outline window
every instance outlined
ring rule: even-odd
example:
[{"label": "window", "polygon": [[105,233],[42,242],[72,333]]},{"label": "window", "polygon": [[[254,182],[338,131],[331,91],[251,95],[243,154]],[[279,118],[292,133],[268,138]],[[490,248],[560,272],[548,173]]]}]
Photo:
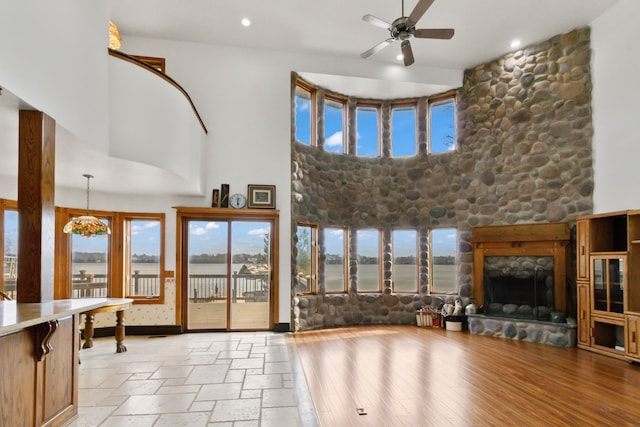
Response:
[{"label": "window", "polygon": [[164,214],[145,216],[124,216],[124,270],[125,296],[131,298],[144,298],[149,302],[153,300],[163,302],[164,274],[163,270],[164,260],[164,244],[162,231],[164,227]]},{"label": "window", "polygon": [[356,107],[356,113],[357,135],[356,155],[361,156],[372,156],[374,157],[379,155],[379,139],[378,108],[374,107]]},{"label": "window", "polygon": [[[89,237],[85,237],[81,235],[71,234],[71,298],[107,297],[109,294],[108,286],[109,280],[110,250],[110,235],[100,235]],[[109,218],[100,217],[98,218],[112,229],[113,225]]]},{"label": "window", "polygon": [[358,292],[380,292],[380,231],[372,229],[357,230],[357,248],[358,252],[357,259],[358,266],[357,281]]},{"label": "window", "polygon": [[296,245],[297,252],[296,257],[297,273],[295,288],[295,293],[313,293],[317,292],[317,267],[317,227],[309,225],[298,225],[296,233],[297,240]]},{"label": "window", "polygon": [[431,231],[430,235],[431,259],[431,293],[437,293],[451,294],[457,292],[456,267],[457,229],[436,229]]},{"label": "window", "polygon": [[300,86],[296,86],[295,95],[295,120],[296,130],[295,134],[296,140],[307,145],[311,145],[312,143],[312,101],[311,91]]},{"label": "window", "polygon": [[10,298],[14,300],[17,298],[16,291],[18,243],[18,217],[17,204],[14,202],[0,200],[0,205],[3,209],[2,228],[4,232],[3,257],[3,276],[0,288]]},{"label": "window", "polygon": [[88,214],[95,216],[108,225],[112,231],[110,235],[86,237],[62,232],[62,228],[70,219],[88,212],[74,209],[56,208],[56,246],[54,280],[55,284],[54,295],[56,299],[101,297],[133,298],[135,303],[164,303],[164,213],[126,213],[107,211],[89,211]]},{"label": "window", "polygon": [[325,259],[324,274],[325,292],[330,293],[347,292],[346,265],[347,253],[346,249],[347,235],[347,230],[339,228],[326,228],[324,231],[324,247]]},{"label": "window", "polygon": [[393,264],[393,268],[392,272],[393,280],[393,292],[407,292],[416,293],[418,288],[418,268],[417,261],[418,245],[417,230],[395,230],[392,232]]},{"label": "window", "polygon": [[429,103],[430,153],[440,153],[455,150],[455,102],[453,98],[447,98],[438,100]]},{"label": "window", "polygon": [[415,106],[405,106],[392,108],[392,156],[396,157],[403,156],[411,156],[416,154],[416,110]]},{"label": "window", "polygon": [[344,134],[343,130],[344,116],[344,103],[333,99],[325,99],[324,108],[324,129],[325,133],[324,150],[331,152],[344,153]]}]

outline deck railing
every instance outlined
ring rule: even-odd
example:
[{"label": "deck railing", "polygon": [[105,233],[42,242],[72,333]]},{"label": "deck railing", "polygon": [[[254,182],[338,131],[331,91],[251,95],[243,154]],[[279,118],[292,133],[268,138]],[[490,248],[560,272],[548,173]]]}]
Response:
[{"label": "deck railing", "polygon": [[[209,302],[227,299],[227,274],[222,274],[189,274],[188,295],[189,300],[194,303]],[[232,277],[232,284],[230,292],[232,301],[268,301],[269,293],[269,273],[252,274],[233,272]],[[72,298],[108,297],[108,274],[88,274],[84,271],[72,275]],[[160,288],[159,274],[141,274],[137,271],[132,275],[130,296],[159,296]],[[16,278],[5,278],[4,291],[11,299],[16,299]]]}]

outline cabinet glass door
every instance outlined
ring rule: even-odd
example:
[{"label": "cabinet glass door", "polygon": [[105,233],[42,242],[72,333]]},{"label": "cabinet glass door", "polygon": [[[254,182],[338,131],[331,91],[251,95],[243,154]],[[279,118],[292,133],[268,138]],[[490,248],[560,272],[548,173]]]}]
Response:
[{"label": "cabinet glass door", "polygon": [[592,260],[592,269],[593,309],[597,311],[622,314],[624,311],[624,294],[625,272],[625,259],[622,257],[606,257],[594,257]]},{"label": "cabinet glass door", "polygon": [[605,275],[607,260],[605,259],[593,259],[593,288],[594,296],[593,300],[594,310],[607,311],[608,304],[607,301],[607,297],[606,274]]},{"label": "cabinet glass door", "polygon": [[624,309],[623,299],[624,287],[624,259],[620,258],[608,260],[609,266],[609,311],[616,313],[623,313]]}]

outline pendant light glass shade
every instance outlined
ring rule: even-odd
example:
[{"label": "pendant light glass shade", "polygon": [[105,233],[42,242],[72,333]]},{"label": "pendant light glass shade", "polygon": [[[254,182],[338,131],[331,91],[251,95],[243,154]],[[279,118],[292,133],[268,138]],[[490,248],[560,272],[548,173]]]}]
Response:
[{"label": "pendant light glass shade", "polygon": [[87,178],[87,214],[73,219],[66,224],[63,229],[64,233],[78,234],[87,237],[99,235],[106,235],[110,234],[110,228],[96,217],[89,215],[89,181],[94,176],[87,174],[82,175]]}]

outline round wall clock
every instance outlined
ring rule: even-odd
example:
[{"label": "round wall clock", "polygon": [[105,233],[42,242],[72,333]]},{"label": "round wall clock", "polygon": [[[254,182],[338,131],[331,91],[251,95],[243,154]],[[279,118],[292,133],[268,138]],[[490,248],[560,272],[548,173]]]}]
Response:
[{"label": "round wall clock", "polygon": [[241,194],[237,193],[232,195],[231,195],[229,199],[230,206],[233,208],[245,208],[246,206],[247,201],[245,196]]}]

